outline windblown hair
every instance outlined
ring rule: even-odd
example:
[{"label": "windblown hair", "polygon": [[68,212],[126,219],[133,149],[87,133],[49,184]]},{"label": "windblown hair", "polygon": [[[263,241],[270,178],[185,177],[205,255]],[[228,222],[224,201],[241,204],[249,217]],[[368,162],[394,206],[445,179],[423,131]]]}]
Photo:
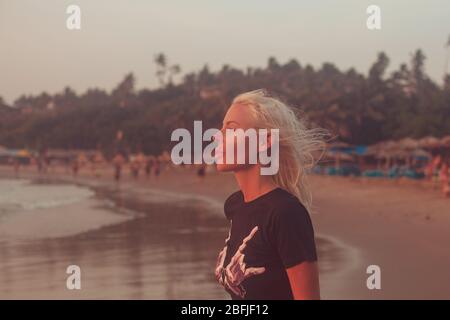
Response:
[{"label": "windblown hair", "polygon": [[325,151],[325,139],[329,136],[326,130],[319,128],[307,128],[305,120],[298,117],[294,109],[288,106],[278,99],[271,96],[263,89],[252,91],[240,94],[233,100],[233,104],[238,104],[248,106],[252,111],[254,118],[256,127],[260,129],[279,129],[279,170],[273,177],[275,183],[298,198],[305,208],[311,213],[312,211],[312,195],[307,182],[307,176],[310,170],[315,166],[322,156]]}]

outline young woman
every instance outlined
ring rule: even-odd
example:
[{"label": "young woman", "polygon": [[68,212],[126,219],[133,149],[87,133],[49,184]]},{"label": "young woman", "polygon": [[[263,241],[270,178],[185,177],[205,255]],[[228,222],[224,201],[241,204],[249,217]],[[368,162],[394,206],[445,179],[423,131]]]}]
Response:
[{"label": "young woman", "polygon": [[[216,149],[216,157],[220,154],[224,160],[228,151],[233,148],[236,156],[237,135],[227,141],[226,129],[269,129],[279,129],[279,170],[273,175],[260,175],[261,162],[240,164],[232,163],[217,164],[218,171],[233,171],[240,190],[230,195],[224,205],[225,214],[230,223],[230,230],[223,249],[219,254],[215,272],[216,277],[233,299],[320,299],[318,266],[313,227],[309,215],[311,207],[311,196],[306,183],[306,171],[314,166],[316,152],[324,149],[323,139],[325,132],[320,129],[307,129],[290,108],[280,101],[270,96],[262,89],[242,94],[234,99],[225,116],[222,130],[223,138]],[[269,133],[265,146],[270,149],[273,142]],[[246,159],[248,159],[248,145],[246,145]]]}]

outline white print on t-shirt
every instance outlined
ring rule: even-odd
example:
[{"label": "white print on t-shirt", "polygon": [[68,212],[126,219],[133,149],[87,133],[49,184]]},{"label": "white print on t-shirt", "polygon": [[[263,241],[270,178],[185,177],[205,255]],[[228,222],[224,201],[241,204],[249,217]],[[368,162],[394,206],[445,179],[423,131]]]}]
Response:
[{"label": "white print on t-shirt", "polygon": [[217,261],[215,273],[216,277],[220,284],[232,291],[236,295],[244,299],[246,292],[242,284],[243,281],[248,278],[265,272],[265,267],[252,267],[246,268],[246,264],[244,260],[245,255],[243,253],[248,241],[250,241],[254,235],[258,230],[258,226],[255,226],[247,237],[243,239],[242,243],[228,264],[224,269],[224,262],[227,250],[227,245],[231,235],[231,227],[228,238],[225,241],[226,245],[219,254]]}]

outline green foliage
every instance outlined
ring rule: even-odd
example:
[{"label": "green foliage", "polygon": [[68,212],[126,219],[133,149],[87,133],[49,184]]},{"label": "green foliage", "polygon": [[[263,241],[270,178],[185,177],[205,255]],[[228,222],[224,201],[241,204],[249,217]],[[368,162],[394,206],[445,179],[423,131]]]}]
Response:
[{"label": "green foliage", "polygon": [[99,89],[90,89],[78,96],[70,87],[52,96],[44,92],[37,96],[20,96],[10,108],[0,97],[0,144],[13,148],[27,147],[32,148],[93,149],[99,146],[106,152],[111,152],[115,135],[118,129],[124,131],[124,138],[131,151],[141,150],[147,153],[156,154],[171,147],[170,136],[173,130],[180,127],[191,128],[194,120],[202,120],[205,127],[218,127],[227,108],[233,97],[244,91],[265,88],[300,110],[312,124],[327,128],[344,141],[357,144],[369,144],[386,139],[395,139],[409,136],[417,138],[428,135],[442,136],[450,133],[450,75],[445,76],[443,85],[439,86],[427,77],[425,70],[425,55],[420,49],[413,54],[409,65],[404,64],[390,75],[385,75],[390,59],[381,51],[366,76],[352,69],[343,72],[331,63],[325,63],[317,71],[310,65],[303,66],[294,59],[282,65],[272,56],[265,68],[248,68],[244,71],[225,65],[220,71],[211,72],[207,66],[195,73],[186,74],[180,84],[172,84],[172,77],[181,71],[178,65],[168,66],[166,57],[161,53],[155,57],[161,89],[135,91],[135,76],[130,73],[109,93]]}]

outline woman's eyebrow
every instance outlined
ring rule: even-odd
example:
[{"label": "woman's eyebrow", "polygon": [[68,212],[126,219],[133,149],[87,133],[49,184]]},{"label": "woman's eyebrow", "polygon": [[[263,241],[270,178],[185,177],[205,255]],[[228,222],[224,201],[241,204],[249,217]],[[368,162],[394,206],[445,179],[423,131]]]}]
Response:
[{"label": "woman's eyebrow", "polygon": [[233,123],[238,125],[240,124],[236,121],[232,120],[228,121],[226,121],[225,124],[225,126]]}]

